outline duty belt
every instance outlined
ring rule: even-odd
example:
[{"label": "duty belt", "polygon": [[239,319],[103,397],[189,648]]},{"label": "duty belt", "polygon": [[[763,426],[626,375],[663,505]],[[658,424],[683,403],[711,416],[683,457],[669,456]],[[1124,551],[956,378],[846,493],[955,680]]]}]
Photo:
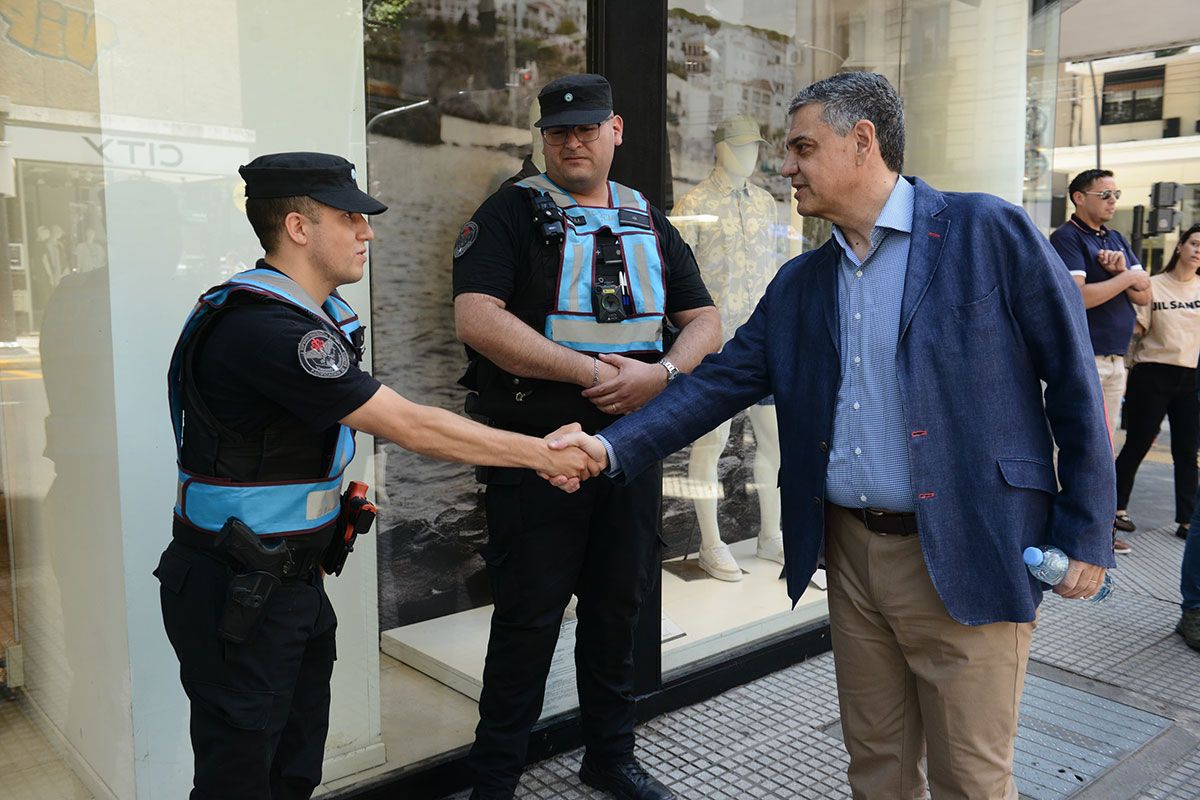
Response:
[{"label": "duty belt", "polygon": [[[281,577],[286,579],[307,577],[316,571],[320,565],[322,557],[336,529],[336,524],[330,524],[316,532],[288,537],[275,537],[289,552],[289,557],[284,567]],[[175,517],[172,534],[174,539],[182,544],[202,551],[209,556],[228,563],[235,562],[230,556],[216,547],[217,535],[192,527]]]},{"label": "duty belt", "polygon": [[829,504],[851,515],[861,522],[869,531],[882,535],[891,535],[906,536],[918,534],[916,514],[912,512],[897,512],[868,508],[851,508]]}]

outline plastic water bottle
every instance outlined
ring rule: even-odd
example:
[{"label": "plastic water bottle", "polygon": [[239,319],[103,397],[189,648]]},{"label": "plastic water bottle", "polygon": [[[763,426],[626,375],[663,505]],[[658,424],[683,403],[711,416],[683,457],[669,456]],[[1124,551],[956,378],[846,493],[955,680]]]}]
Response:
[{"label": "plastic water bottle", "polygon": [[[1054,547],[1029,547],[1024,550],[1023,557],[1024,562],[1033,576],[1044,583],[1053,586],[1058,585],[1066,576],[1069,566],[1069,558],[1061,549]],[[1098,603],[1106,599],[1112,591],[1111,575],[1106,571],[1104,580],[1098,592],[1088,599],[1087,602]]]}]

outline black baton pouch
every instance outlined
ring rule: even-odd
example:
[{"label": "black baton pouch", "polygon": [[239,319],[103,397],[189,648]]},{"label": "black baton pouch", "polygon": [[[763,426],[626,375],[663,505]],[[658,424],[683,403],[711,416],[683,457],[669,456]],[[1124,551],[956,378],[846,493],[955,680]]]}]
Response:
[{"label": "black baton pouch", "polygon": [[266,572],[256,571],[233,576],[228,589],[227,596],[218,630],[223,639],[234,644],[244,644],[252,639],[260,626],[264,615],[267,603],[273,591],[281,582],[279,578]]}]

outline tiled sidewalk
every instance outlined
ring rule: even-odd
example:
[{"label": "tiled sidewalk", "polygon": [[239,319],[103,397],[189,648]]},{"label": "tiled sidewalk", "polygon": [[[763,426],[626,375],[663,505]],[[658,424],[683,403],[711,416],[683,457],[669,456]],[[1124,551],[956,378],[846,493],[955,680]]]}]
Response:
[{"label": "tiled sidewalk", "polygon": [[[1183,547],[1163,509],[1170,500],[1170,486],[1158,473],[1171,470],[1167,465],[1147,465],[1141,500],[1130,508],[1136,519],[1160,526],[1131,535],[1134,553],[1118,557],[1117,590],[1110,600],[1098,606],[1046,596],[1035,636],[1020,725],[1015,769],[1022,797],[1038,800],[1072,797],[1081,800],[1200,800],[1200,654],[1189,650],[1173,630],[1179,614],[1178,573]],[[639,728],[638,755],[647,767],[685,798],[850,798],[844,775],[848,760],[841,743],[831,654],[825,654],[695,705],[657,717]],[[605,796],[581,785],[576,776],[582,752],[577,750],[535,765],[524,776],[517,798],[600,798]]]}]

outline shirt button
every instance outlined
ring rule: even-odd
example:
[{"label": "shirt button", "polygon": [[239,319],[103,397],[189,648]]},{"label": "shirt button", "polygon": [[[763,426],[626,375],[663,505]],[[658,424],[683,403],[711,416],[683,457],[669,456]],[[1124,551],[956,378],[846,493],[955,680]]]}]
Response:
[{"label": "shirt button", "polygon": [[857,455],[861,455],[861,448],[856,447],[855,449],[854,447],[854,454]]},{"label": "shirt button", "polygon": [[865,502],[867,501],[867,497],[865,494],[861,494],[859,498],[861,502]]},{"label": "shirt button", "polygon": [[860,405],[858,402],[854,402],[852,407],[855,411],[860,409]]},{"label": "shirt button", "polygon": [[855,272],[856,279],[857,278],[861,278],[863,274],[863,272],[861,269]]},{"label": "shirt button", "polygon": [[854,315],[854,319],[857,320],[861,320],[861,313],[856,312]]},{"label": "shirt button", "polygon": [[855,356],[854,359],[854,363],[857,364],[861,362],[861,358],[857,356]]}]

